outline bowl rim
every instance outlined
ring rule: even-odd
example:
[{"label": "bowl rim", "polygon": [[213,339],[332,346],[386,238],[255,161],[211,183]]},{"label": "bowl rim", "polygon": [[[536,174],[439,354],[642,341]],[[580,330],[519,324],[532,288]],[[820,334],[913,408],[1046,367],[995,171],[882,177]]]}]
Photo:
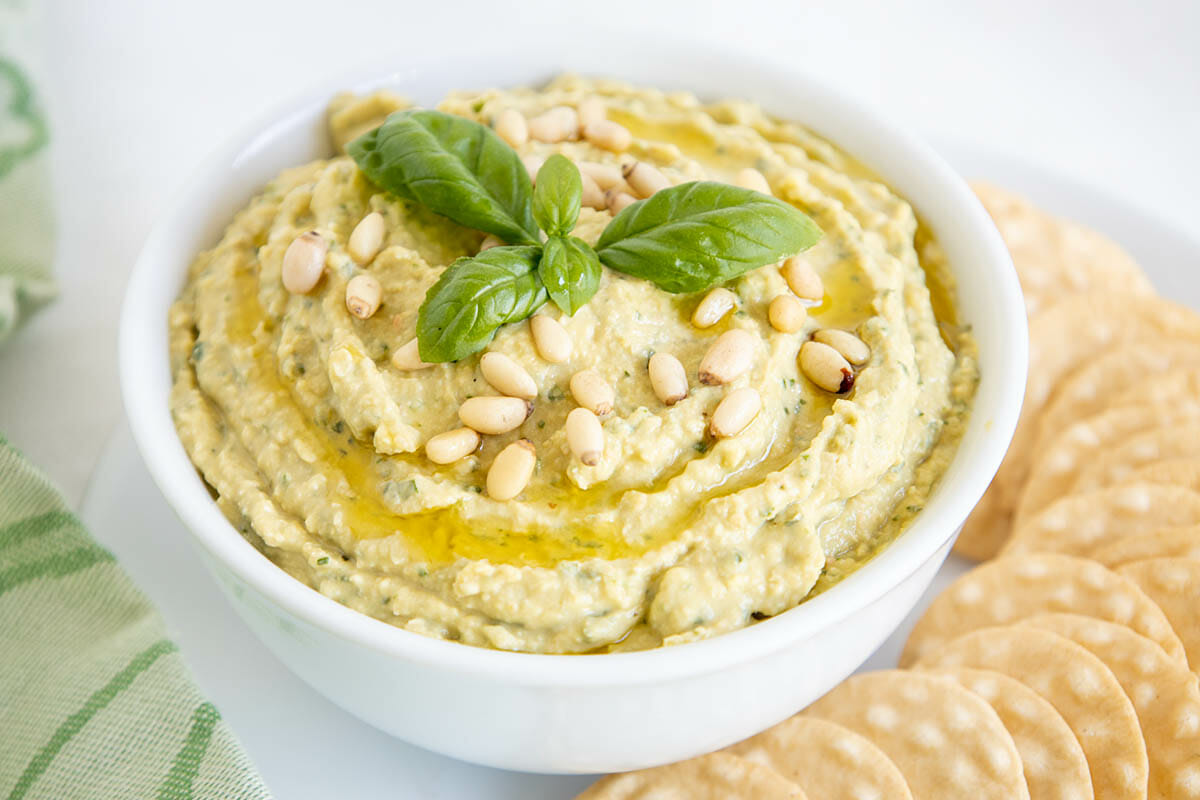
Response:
[{"label": "bowl rim", "polygon": [[[1016,426],[1024,390],[1027,361],[1027,333],[1023,299],[1008,252],[996,228],[964,181],[921,139],[862,104],[787,63],[705,42],[702,56],[696,56],[696,42],[655,39],[655,54],[669,64],[701,63],[712,71],[724,65],[753,76],[749,85],[786,82],[787,90],[861,129],[906,160],[904,170],[921,170],[943,201],[956,207],[959,223],[970,227],[979,251],[971,267],[991,271],[991,296],[1009,344],[998,360],[981,365],[981,379],[964,437],[925,507],[895,541],[837,585],[772,618],[704,640],[646,651],[580,655],[520,653],[484,648],[428,637],[388,624],[332,600],[278,568],[250,544],[219,511],[187,455],[174,428],[166,397],[154,390],[153,370],[166,370],[166,311],[156,290],[164,255],[213,175],[234,173],[277,128],[311,118],[339,89],[363,90],[391,85],[433,68],[438,55],[408,53],[381,59],[290,98],[257,117],[200,162],[157,220],[135,263],[121,308],[118,353],[122,394],[134,439],[153,479],[195,541],[229,572],[286,612],[326,633],[382,655],[523,686],[612,686],[649,683],[705,674],[776,652],[846,618],[887,594],[955,535],[997,471]],[[468,59],[486,77],[489,60],[503,55],[504,47],[480,48]],[[561,72],[548,57],[545,75]],[[704,97],[705,78],[698,79],[694,91]],[[834,138],[834,142],[856,156],[855,149]],[[885,178],[890,170],[868,161]],[[559,63],[573,64],[566,49]]]}]

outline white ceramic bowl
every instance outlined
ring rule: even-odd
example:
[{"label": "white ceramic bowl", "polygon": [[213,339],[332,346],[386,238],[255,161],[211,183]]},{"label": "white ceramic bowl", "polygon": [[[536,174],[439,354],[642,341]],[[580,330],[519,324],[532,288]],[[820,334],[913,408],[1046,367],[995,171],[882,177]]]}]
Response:
[{"label": "white ceramic bowl", "polygon": [[[861,664],[910,610],[944,559],[956,533],[997,469],[1014,428],[1023,392],[1027,347],[1023,306],[1010,259],[994,227],[963,181],[929,148],[901,129],[789,68],[690,44],[653,43],[596,35],[586,43],[545,39],[527,54],[507,46],[464,48],[453,55],[409,52],[362,76],[329,85],[269,116],[211,156],[162,217],[141,253],[125,298],[120,331],[120,376],[131,427],[153,478],[197,542],[199,552],[244,620],[282,661],[320,692],[364,720],[409,742],[471,762],[525,771],[573,773],[624,770],[680,759],[729,744],[774,724],[820,696]],[[913,204],[944,245],[958,281],[959,309],[978,339],[982,377],[970,425],[954,460],[924,511],[896,542],[840,585],[785,614],[710,640],[656,651],[590,656],[547,656],[500,652],[422,637],[352,611],[299,583],[262,557],[226,520],[208,494],[176,435],[168,409],[167,313],[196,251],[212,246],[237,209],[281,169],[330,153],[323,118],[324,105],[336,89],[388,86],[429,105],[453,88],[540,83],[565,68],[664,88],[693,90],[702,96],[755,99],[775,114],[805,123],[864,161]]]}]

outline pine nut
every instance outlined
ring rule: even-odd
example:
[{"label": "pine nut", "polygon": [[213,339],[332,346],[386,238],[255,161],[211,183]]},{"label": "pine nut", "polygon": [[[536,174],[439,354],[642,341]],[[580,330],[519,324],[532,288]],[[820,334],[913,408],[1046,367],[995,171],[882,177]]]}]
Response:
[{"label": "pine nut", "polygon": [[289,245],[284,254],[281,267],[281,279],[286,290],[295,294],[305,294],[312,290],[319,281],[323,273],[328,244],[327,240],[315,231],[308,231],[295,238]]},{"label": "pine nut", "polygon": [[627,207],[638,200],[632,195],[619,189],[611,189],[606,192],[606,204],[609,210],[615,215],[619,213]]},{"label": "pine nut", "polygon": [[538,391],[535,381],[523,367],[507,355],[497,352],[488,352],[481,357],[479,365],[484,378],[493,388],[505,395],[530,400],[536,398]]},{"label": "pine nut", "polygon": [[495,247],[501,246],[505,243],[496,236],[489,234],[482,241],[479,248],[479,253]]},{"label": "pine nut", "polygon": [[768,318],[770,323],[776,330],[786,333],[790,333],[800,330],[804,325],[807,314],[805,306],[794,296],[790,294],[781,294],[774,298],[768,308]]},{"label": "pine nut", "polygon": [[391,361],[393,366],[398,370],[407,371],[421,370],[435,365],[424,361],[420,358],[418,340],[414,338],[399,348],[393,353]]},{"label": "pine nut", "polygon": [[624,183],[620,168],[614,165],[591,162],[582,162],[577,165],[582,174],[586,175],[594,180],[602,190],[607,190]]},{"label": "pine nut", "polygon": [[530,325],[533,341],[538,354],[546,361],[552,363],[560,363],[566,361],[570,356],[572,349],[572,343],[569,335],[563,326],[556,320],[544,314],[538,314],[530,318]]},{"label": "pine nut", "polygon": [[764,175],[759,170],[752,168],[744,168],[739,171],[735,178],[735,184],[740,187],[762,193],[768,195],[772,195],[771,187]]},{"label": "pine nut", "polygon": [[867,345],[855,335],[843,330],[833,329],[821,329],[812,334],[815,341],[828,345],[833,348],[852,365],[857,366],[864,364],[869,360],[871,352]]},{"label": "pine nut", "polygon": [[628,129],[618,123],[607,120],[598,120],[583,127],[583,137],[598,147],[614,152],[622,152],[628,149],[632,142],[632,135]]},{"label": "pine nut", "polygon": [[347,249],[351,257],[360,265],[364,265],[372,260],[382,247],[386,232],[386,222],[382,214],[378,212],[371,212],[361,219],[352,231],[347,244]]},{"label": "pine nut", "polygon": [[528,133],[531,138],[542,142],[553,143],[577,138],[579,130],[579,118],[575,109],[565,106],[557,106],[546,111],[528,121]]},{"label": "pine nut", "polygon": [[483,434],[495,435],[505,433],[519,427],[528,417],[532,410],[532,403],[521,398],[501,396],[478,396],[466,399],[459,407],[458,414],[463,424]]},{"label": "pine nut", "polygon": [[742,387],[731,392],[722,399],[713,412],[710,423],[710,430],[715,437],[724,438],[738,435],[751,423],[761,410],[762,402],[759,392],[754,387]]},{"label": "pine nut", "polygon": [[795,255],[785,260],[780,270],[791,291],[801,299],[818,303],[824,299],[824,293],[823,282],[803,255]]},{"label": "pine nut", "polygon": [[649,197],[658,191],[670,187],[671,183],[667,177],[655,167],[640,161],[634,161],[625,165],[622,170],[622,175],[634,192],[643,198]]},{"label": "pine nut", "polygon": [[606,120],[606,108],[604,103],[600,98],[592,96],[585,99],[578,103],[577,112],[580,125],[586,128],[589,124]]},{"label": "pine nut", "polygon": [[541,156],[530,154],[521,157],[521,160],[532,182],[536,182],[536,176],[541,167],[544,163],[546,159]]},{"label": "pine nut", "polygon": [[848,392],[854,385],[854,376],[851,366],[839,352],[825,343],[809,341],[803,344],[799,352],[799,365],[801,370],[810,381],[826,391],[839,394]]},{"label": "pine nut", "polygon": [[363,273],[355,276],[347,283],[345,301],[347,307],[351,314],[360,319],[370,318],[378,309],[381,303],[382,289],[380,282],[372,275]]},{"label": "pine nut", "polygon": [[699,366],[698,375],[700,382],[707,385],[725,384],[730,382],[746,372],[752,365],[756,338],[747,331],[735,328],[720,335],[707,351]]},{"label": "pine nut", "polygon": [[584,207],[592,208],[598,210],[602,210],[606,208],[607,204],[604,190],[589,175],[581,172],[582,193],[581,198],[581,202]]},{"label": "pine nut", "polygon": [[433,436],[426,443],[425,449],[427,457],[436,464],[450,464],[472,453],[479,447],[481,440],[479,433],[468,427],[463,427]]},{"label": "pine nut", "polygon": [[595,369],[587,369],[575,373],[570,380],[569,386],[572,396],[579,405],[589,410],[600,418],[612,413],[615,399],[612,388]]},{"label": "pine nut", "polygon": [[598,464],[603,454],[604,444],[603,430],[597,415],[586,408],[575,408],[567,415],[565,426],[567,442],[572,453],[586,466],[593,466]]},{"label": "pine nut", "polygon": [[673,355],[662,352],[655,352],[649,360],[648,369],[651,386],[656,396],[667,406],[671,406],[687,397],[688,393],[688,382],[685,369],[680,361]]},{"label": "pine nut", "polygon": [[486,482],[489,496],[496,500],[505,501],[515,498],[525,489],[531,478],[536,465],[536,450],[533,444],[525,439],[520,439],[504,448],[494,459],[487,475]]},{"label": "pine nut", "polygon": [[694,311],[690,321],[694,326],[702,329],[711,327],[717,323],[736,307],[738,300],[738,296],[726,288],[717,288],[710,291],[702,300]]},{"label": "pine nut", "polygon": [[494,131],[505,142],[515,149],[519,149],[527,143],[529,136],[529,129],[524,115],[514,109],[510,108],[502,111],[496,118],[494,122]]}]

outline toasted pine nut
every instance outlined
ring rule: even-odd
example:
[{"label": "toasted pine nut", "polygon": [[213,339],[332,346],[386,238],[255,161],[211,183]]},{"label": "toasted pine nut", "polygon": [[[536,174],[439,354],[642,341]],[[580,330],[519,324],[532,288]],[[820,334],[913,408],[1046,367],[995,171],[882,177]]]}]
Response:
[{"label": "toasted pine nut", "polygon": [[843,330],[833,329],[820,329],[813,334],[813,340],[828,345],[833,348],[852,365],[857,366],[864,364],[870,357],[871,352],[867,345],[855,335]]},{"label": "toasted pine nut", "polygon": [[536,176],[541,167],[544,163],[546,159],[544,157],[532,154],[520,157],[522,162],[529,175],[531,181],[536,182]]},{"label": "toasted pine nut", "polygon": [[604,417],[612,412],[615,398],[611,387],[596,370],[586,369],[575,373],[570,380],[569,387],[573,397],[579,405],[589,410],[599,417]]},{"label": "toasted pine nut", "polygon": [[638,200],[632,195],[619,189],[609,189],[606,193],[606,203],[609,210],[615,215],[619,213],[627,207]]},{"label": "toasted pine nut", "polygon": [[514,498],[524,490],[531,478],[536,465],[536,450],[533,444],[525,439],[520,439],[504,448],[493,460],[486,479],[488,495],[496,500],[505,501]]},{"label": "toasted pine nut", "polygon": [[744,168],[739,171],[735,178],[735,184],[740,187],[762,193],[768,195],[772,194],[770,185],[763,174],[759,170],[752,168]]},{"label": "toasted pine nut", "polygon": [[479,396],[466,399],[459,407],[458,414],[463,424],[483,434],[502,434],[519,427],[528,417],[532,410],[532,403],[521,398],[502,396]]},{"label": "toasted pine nut", "polygon": [[593,179],[603,191],[624,183],[620,168],[614,165],[591,162],[581,162],[577,165],[581,173]]},{"label": "toasted pine nut", "polygon": [[305,294],[312,290],[319,281],[323,273],[328,244],[327,240],[316,231],[308,231],[295,238],[289,245],[284,254],[281,267],[281,280],[286,290],[295,294]]},{"label": "toasted pine nut", "polygon": [[716,324],[737,306],[738,296],[726,288],[715,288],[706,295],[694,310],[691,321],[694,326],[700,328],[708,328]]},{"label": "toasted pine nut", "polygon": [[564,327],[556,320],[544,314],[537,314],[530,319],[531,333],[535,347],[541,357],[546,361],[552,363],[560,363],[569,359],[572,349],[572,343],[569,335]]},{"label": "toasted pine nut", "polygon": [[651,386],[656,396],[667,406],[671,406],[688,396],[688,382],[685,369],[680,361],[673,355],[663,352],[655,352],[649,360],[648,369]]},{"label": "toasted pine nut", "polygon": [[565,106],[556,106],[529,120],[528,125],[528,132],[530,137],[536,140],[549,143],[558,142],[577,138],[579,130],[579,118],[575,109]]},{"label": "toasted pine nut", "polygon": [[762,402],[759,392],[754,387],[743,387],[732,391],[719,402],[711,417],[710,430],[715,437],[724,438],[738,435],[751,423],[761,410]]},{"label": "toasted pine nut", "polygon": [[535,381],[521,365],[507,355],[497,352],[488,352],[481,357],[479,365],[484,378],[494,388],[503,395],[531,400],[537,397],[538,391]]},{"label": "toasted pine nut", "polygon": [[799,352],[799,365],[801,370],[810,381],[826,391],[840,394],[848,392],[854,385],[854,374],[850,364],[838,351],[826,344],[814,341],[808,341],[803,344]]},{"label": "toasted pine nut", "polygon": [[622,175],[632,189],[642,198],[649,197],[658,191],[670,187],[671,183],[663,173],[651,165],[638,161],[634,161],[625,165],[622,169]]},{"label": "toasted pine nut", "polygon": [[381,303],[382,289],[380,282],[372,275],[364,273],[355,276],[346,285],[345,303],[351,314],[360,319],[366,319],[372,316],[378,309]]},{"label": "toasted pine nut", "polygon": [[382,214],[378,212],[371,212],[361,219],[350,234],[347,245],[347,249],[351,257],[360,265],[364,265],[372,260],[382,247],[386,232],[386,222]]},{"label": "toasted pine nut", "polygon": [[632,135],[628,129],[618,123],[608,120],[599,120],[583,127],[583,137],[598,147],[614,152],[622,152],[628,149],[632,142]]},{"label": "toasted pine nut", "polygon": [[582,192],[581,199],[582,206],[592,208],[598,210],[602,210],[606,208],[607,204],[604,190],[587,173],[581,173]]},{"label": "toasted pine nut", "polygon": [[598,464],[603,454],[604,444],[603,430],[597,415],[586,408],[575,408],[567,415],[565,426],[566,437],[570,450],[584,465],[591,466]]},{"label": "toasted pine nut", "polygon": [[822,280],[803,255],[795,255],[785,260],[780,270],[791,291],[801,299],[818,303],[824,299],[824,289]]},{"label": "toasted pine nut", "polygon": [[799,330],[803,327],[807,314],[805,306],[792,294],[780,294],[772,300],[768,308],[768,318],[770,323],[776,330],[786,333],[791,333]]},{"label": "toasted pine nut", "polygon": [[504,141],[515,149],[519,149],[527,143],[529,136],[528,124],[523,114],[511,107],[502,111],[495,119],[493,124],[495,133]]},{"label": "toasted pine nut", "polygon": [[410,371],[419,370],[434,366],[433,363],[425,362],[420,358],[418,340],[414,338],[394,352],[391,359],[392,365],[397,369],[404,371]]},{"label": "toasted pine nut", "polygon": [[591,96],[579,102],[577,106],[577,112],[580,125],[585,128],[590,124],[606,120],[606,110],[605,103],[598,97]]},{"label": "toasted pine nut", "polygon": [[720,335],[710,347],[701,361],[698,371],[699,382],[708,385],[727,384],[748,370],[752,365],[756,336],[742,329],[734,328]]},{"label": "toasted pine nut", "polygon": [[481,440],[480,434],[468,427],[463,427],[433,436],[426,442],[425,449],[427,457],[436,464],[447,464],[455,462],[473,452],[479,447]]},{"label": "toasted pine nut", "polygon": [[482,241],[479,247],[479,253],[495,247],[501,246],[505,243],[496,236],[489,234]]}]

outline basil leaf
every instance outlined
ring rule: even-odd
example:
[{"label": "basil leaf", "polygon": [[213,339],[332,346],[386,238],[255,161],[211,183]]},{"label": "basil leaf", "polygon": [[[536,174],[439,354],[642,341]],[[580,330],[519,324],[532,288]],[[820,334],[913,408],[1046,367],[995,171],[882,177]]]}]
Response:
[{"label": "basil leaf", "polygon": [[517,244],[537,244],[540,240],[531,209],[531,181],[516,152],[487,127],[466,118],[431,110],[407,110],[391,114],[380,127],[352,141],[347,149],[362,171],[374,184],[403,198],[416,200],[431,210],[462,225],[496,235],[504,241]]},{"label": "basil leaf", "polygon": [[662,289],[677,293],[702,291],[725,282],[745,272],[807,249],[819,240],[822,232],[808,216],[784,201],[750,190],[717,182],[690,182],[658,191],[648,199],[632,204],[618,214],[603,232],[596,249],[601,262],[612,269],[649,280]]},{"label": "basil leaf", "polygon": [[539,226],[550,236],[566,236],[575,227],[581,208],[582,182],[578,168],[568,159],[560,154],[554,154],[549,157],[538,170],[533,195],[533,215]]},{"label": "basil leaf", "polygon": [[601,266],[594,250],[584,241],[576,237],[551,236],[544,245],[542,258],[538,268],[538,274],[551,299],[562,311],[571,316],[592,298],[598,288],[601,275]]},{"label": "basil leaf", "polygon": [[493,247],[473,257],[461,258],[454,262],[428,291],[419,312],[417,326],[418,348],[421,359],[428,362],[456,361],[480,350],[489,343],[500,326],[527,318],[547,300],[547,294],[536,273],[542,248],[534,246]]}]

